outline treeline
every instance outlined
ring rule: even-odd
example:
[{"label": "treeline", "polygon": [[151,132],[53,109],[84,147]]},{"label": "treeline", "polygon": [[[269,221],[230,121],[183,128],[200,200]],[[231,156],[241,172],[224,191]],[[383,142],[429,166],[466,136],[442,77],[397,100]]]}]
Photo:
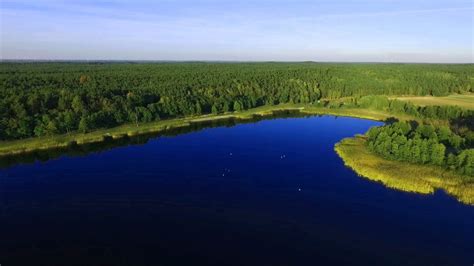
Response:
[{"label": "treeline", "polygon": [[[20,139],[29,137],[51,135],[76,131],[86,132],[99,128],[107,128],[126,123],[141,123],[185,116],[243,110],[260,106],[288,103],[320,104],[322,98],[328,101],[328,107],[339,104],[338,99],[348,97],[353,100],[352,105],[362,107],[374,104],[373,100],[362,95],[446,95],[451,93],[474,92],[473,65],[353,64],[279,63],[86,63],[0,63],[0,140]],[[441,117],[460,117],[459,110],[436,110],[431,107],[421,110],[410,105],[408,112],[422,112],[424,116]],[[408,106],[388,101],[389,108],[404,110]]]},{"label": "treeline", "polygon": [[451,131],[447,126],[435,127],[432,125],[420,125],[416,122],[412,121],[410,122],[396,122],[392,124],[380,127],[373,127],[367,132],[368,140],[368,146],[370,150],[388,159],[421,164],[432,164],[455,170],[463,175],[474,176],[474,149],[467,143],[465,139]]},{"label": "treeline", "polygon": [[331,108],[363,108],[384,111],[395,115],[400,114],[406,114],[422,120],[431,121],[443,120],[448,122],[452,131],[464,138],[467,146],[474,146],[474,111],[454,106],[417,106],[410,102],[391,99],[385,96],[379,96],[369,95],[369,96],[345,98],[340,100],[327,101],[329,100],[320,101],[319,105]]}]

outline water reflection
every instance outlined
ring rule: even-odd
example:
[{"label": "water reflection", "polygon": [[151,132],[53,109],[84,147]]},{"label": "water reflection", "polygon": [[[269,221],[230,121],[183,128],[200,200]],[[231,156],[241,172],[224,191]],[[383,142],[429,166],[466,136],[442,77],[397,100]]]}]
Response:
[{"label": "water reflection", "polygon": [[142,145],[148,143],[151,139],[155,139],[164,136],[174,136],[199,131],[204,129],[220,127],[232,127],[238,124],[253,123],[264,120],[284,118],[292,118],[314,116],[321,116],[319,115],[310,115],[301,113],[300,110],[276,110],[264,115],[255,114],[247,118],[243,118],[233,117],[209,120],[190,122],[188,126],[173,128],[169,128],[159,132],[141,134],[132,136],[124,134],[119,138],[113,138],[110,136],[104,136],[103,142],[88,143],[79,145],[74,142],[70,143],[67,147],[55,148],[44,150],[39,150],[31,152],[0,157],[0,169],[7,168],[19,164],[30,164],[38,161],[43,162],[58,158],[65,155],[70,157],[85,156],[90,154],[110,150],[119,147],[134,145]]}]

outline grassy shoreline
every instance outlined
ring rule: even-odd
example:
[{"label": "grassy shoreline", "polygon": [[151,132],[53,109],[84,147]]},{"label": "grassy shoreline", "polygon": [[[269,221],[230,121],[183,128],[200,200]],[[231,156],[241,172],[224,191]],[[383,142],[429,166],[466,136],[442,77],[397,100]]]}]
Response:
[{"label": "grassy shoreline", "polygon": [[342,159],[345,165],[354,170],[357,174],[370,180],[380,182],[387,187],[403,191],[424,194],[433,194],[436,190],[441,189],[461,202],[470,205],[474,205],[474,183],[468,181],[466,177],[449,170],[444,169],[438,166],[413,164],[409,163],[389,160],[383,158],[370,152],[365,145],[366,141],[365,136],[359,135],[352,138],[348,138],[344,139],[335,145],[335,150]]},{"label": "grassy shoreline", "polygon": [[[248,120],[257,117],[273,116],[273,112],[297,110],[302,114],[313,115],[328,115],[343,116],[374,120],[383,121],[391,117],[395,117],[400,120],[422,120],[413,116],[401,113],[396,114],[378,110],[359,108],[330,108],[306,104],[280,104],[282,105],[263,106],[239,112],[230,112],[216,115],[210,114],[162,120],[148,123],[132,124],[126,124],[111,128],[99,129],[86,133],[73,132],[66,134],[7,141],[0,141],[0,158],[7,156],[46,150],[51,149],[64,148],[72,146],[102,142],[109,139],[118,139],[146,134],[159,133],[170,129],[187,127],[194,123],[229,119],[244,120]],[[448,122],[441,120],[429,120],[429,122],[436,124],[445,124]]]},{"label": "grassy shoreline", "polygon": [[376,111],[365,109],[332,109],[307,105],[285,104],[284,105],[268,106],[264,106],[236,113],[228,113],[216,115],[211,114],[191,117],[172,119],[140,124],[138,126],[134,124],[128,124],[106,129],[101,129],[87,133],[73,133],[62,135],[58,135],[47,137],[41,137],[19,140],[0,142],[0,157],[53,149],[68,147],[74,145],[81,145],[102,142],[108,139],[116,139],[154,133],[159,133],[171,129],[189,127],[193,123],[208,122],[231,119],[246,121],[258,117],[273,116],[275,112],[284,111],[296,111],[301,114],[312,115],[325,115],[346,116],[381,121],[394,115],[381,111]]}]

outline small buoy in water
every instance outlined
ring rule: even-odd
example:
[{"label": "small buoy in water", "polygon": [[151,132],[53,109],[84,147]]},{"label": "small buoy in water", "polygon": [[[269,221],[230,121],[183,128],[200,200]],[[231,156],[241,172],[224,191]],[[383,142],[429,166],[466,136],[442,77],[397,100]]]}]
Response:
[{"label": "small buoy in water", "polygon": [[299,188],[298,187],[298,191],[301,191],[303,189]]}]

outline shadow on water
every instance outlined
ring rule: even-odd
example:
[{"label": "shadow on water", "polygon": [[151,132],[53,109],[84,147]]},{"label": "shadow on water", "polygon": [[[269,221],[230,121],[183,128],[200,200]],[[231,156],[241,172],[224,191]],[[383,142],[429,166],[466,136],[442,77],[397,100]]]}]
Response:
[{"label": "shadow on water", "polygon": [[11,167],[20,164],[31,164],[39,161],[44,162],[64,156],[72,156],[70,157],[84,156],[113,149],[119,147],[134,145],[142,145],[148,143],[150,140],[165,136],[171,137],[198,131],[209,128],[224,127],[232,127],[238,124],[246,124],[258,122],[264,120],[317,116],[322,115],[310,115],[301,113],[300,110],[276,110],[268,114],[262,115],[255,114],[247,118],[242,118],[234,117],[190,122],[188,126],[182,127],[165,129],[158,132],[151,133],[147,133],[131,136],[125,134],[120,138],[115,139],[110,136],[104,136],[103,141],[78,145],[77,143],[73,142],[66,147],[47,149],[0,157],[0,169]]}]

